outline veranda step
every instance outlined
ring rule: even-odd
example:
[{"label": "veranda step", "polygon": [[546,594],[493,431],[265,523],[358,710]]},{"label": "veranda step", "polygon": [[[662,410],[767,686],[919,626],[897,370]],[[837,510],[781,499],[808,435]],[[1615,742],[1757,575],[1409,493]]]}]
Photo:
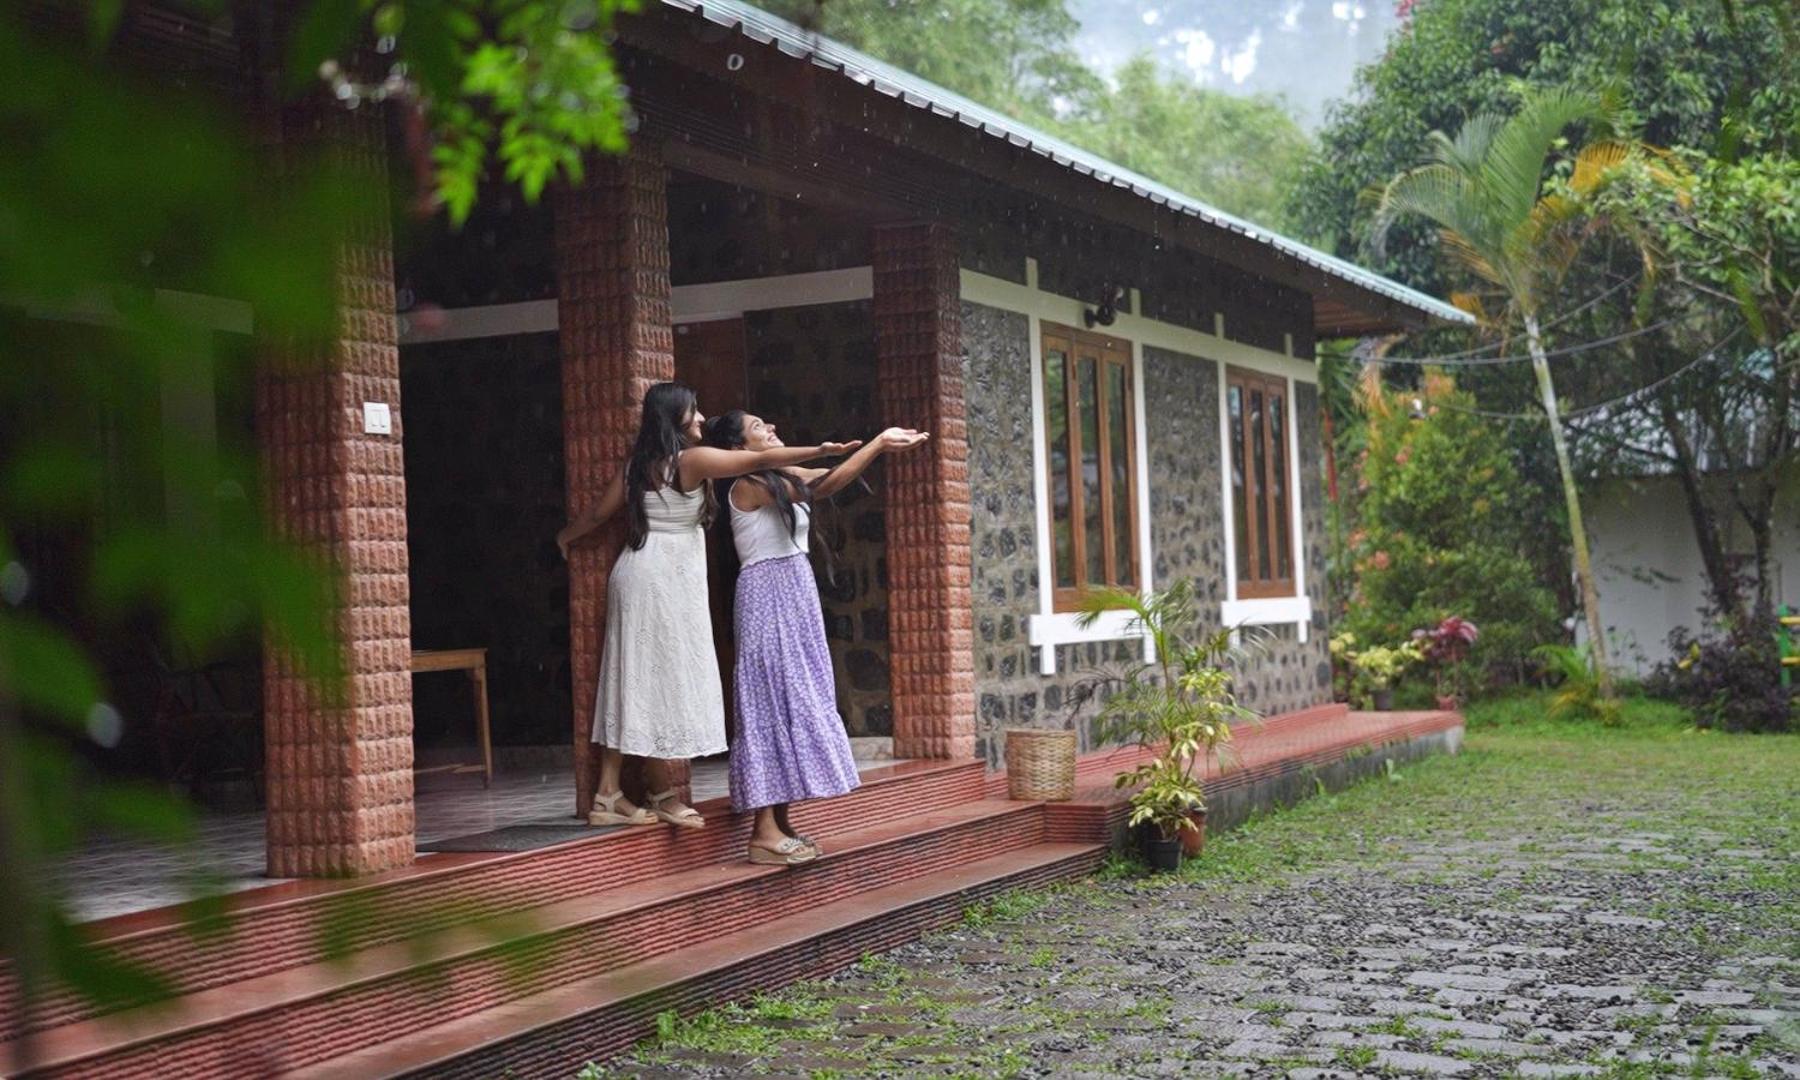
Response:
[{"label": "veranda step", "polygon": [[1009,889],[1077,878],[1097,868],[1107,849],[1099,845],[1041,843],[860,894],[609,973],[576,981],[448,1023],[431,1027],[297,1071],[294,1080],[367,1080],[379,1077],[489,1078],[499,1076],[571,1076],[586,1062],[616,1054],[654,1031],[656,1015],[671,1009],[685,1014],[843,968],[869,952],[890,949],[959,919],[969,905]]},{"label": "veranda step", "polygon": [[[731,814],[727,799],[714,799],[697,806],[709,817],[707,828],[690,831],[661,826],[609,831],[550,847],[519,853],[437,855],[409,868],[357,880],[289,883],[226,898],[230,919],[226,933],[198,937],[173,910],[109,919],[86,928],[124,959],[163,973],[177,994],[187,994],[319,961],[329,939],[338,954],[370,948],[478,919],[487,919],[741,856],[748,835],[749,816]],[[829,845],[847,832],[913,814],[923,807],[955,805],[983,798],[984,763],[977,761],[914,761],[870,771],[859,789],[839,798],[794,808],[795,826]],[[37,1003],[29,1030],[40,1031],[96,1015],[93,1005],[63,993]],[[0,966],[0,1044],[25,1032],[16,986]]]},{"label": "veranda step", "polygon": [[36,1036],[34,1076],[167,1075],[256,1075],[303,1066],[577,979],[594,976],[725,935],[754,931],[758,925],[898,882],[1042,842],[1043,814],[1039,803],[984,802],[955,804],[842,835],[818,862],[798,869],[759,867],[738,859],[542,905],[518,923],[460,929],[421,943],[391,943],[358,952],[341,963],[316,962],[199,991],[165,1007],[147,1007],[52,1028]]}]

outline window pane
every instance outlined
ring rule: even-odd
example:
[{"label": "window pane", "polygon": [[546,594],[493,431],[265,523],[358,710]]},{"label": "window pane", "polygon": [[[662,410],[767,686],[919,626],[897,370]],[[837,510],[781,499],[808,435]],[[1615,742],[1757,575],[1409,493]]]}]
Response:
[{"label": "window pane", "polygon": [[1095,357],[1078,355],[1077,359],[1081,453],[1080,469],[1083,501],[1083,537],[1086,563],[1084,584],[1102,584],[1106,582],[1101,491],[1100,463],[1098,381]]},{"label": "window pane", "polygon": [[1047,432],[1049,448],[1049,481],[1052,517],[1054,579],[1056,587],[1074,586],[1073,545],[1066,384],[1066,355],[1060,350],[1047,349],[1044,356]]},{"label": "window pane", "polygon": [[1260,388],[1252,388],[1249,392],[1249,422],[1252,457],[1251,468],[1251,501],[1256,523],[1257,552],[1255,580],[1268,580],[1271,563],[1269,546],[1270,530],[1267,515],[1267,464],[1264,423],[1264,395]]},{"label": "window pane", "polygon": [[1132,545],[1129,434],[1127,411],[1130,404],[1125,366],[1108,363],[1107,368],[1107,398],[1109,430],[1115,560],[1114,584],[1134,585],[1132,570]]},{"label": "window pane", "polygon": [[1243,460],[1244,439],[1243,392],[1241,386],[1231,385],[1227,387],[1233,520],[1234,526],[1236,575],[1239,581],[1250,579],[1249,561],[1248,518],[1245,464]]},{"label": "window pane", "polygon": [[1269,419],[1271,435],[1273,467],[1271,473],[1272,494],[1270,512],[1275,525],[1274,534],[1276,578],[1290,580],[1292,575],[1289,521],[1288,473],[1287,469],[1284,395],[1271,393],[1269,400]]}]

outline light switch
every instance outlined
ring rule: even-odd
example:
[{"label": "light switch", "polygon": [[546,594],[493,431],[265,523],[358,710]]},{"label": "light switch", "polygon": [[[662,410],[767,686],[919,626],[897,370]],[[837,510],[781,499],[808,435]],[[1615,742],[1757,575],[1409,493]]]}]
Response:
[{"label": "light switch", "polygon": [[363,429],[366,434],[387,435],[392,433],[391,413],[388,404],[380,402],[363,402]]}]

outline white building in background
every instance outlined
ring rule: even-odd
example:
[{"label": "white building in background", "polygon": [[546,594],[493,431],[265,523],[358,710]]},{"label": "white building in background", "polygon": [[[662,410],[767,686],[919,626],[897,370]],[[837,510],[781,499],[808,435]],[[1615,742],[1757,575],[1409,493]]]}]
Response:
[{"label": "white building in background", "polygon": [[[1582,495],[1603,619],[1613,646],[1613,659],[1620,668],[1644,675],[1670,655],[1668,636],[1677,626],[1697,630],[1705,620],[1707,582],[1685,498],[1677,477],[1659,475],[1595,485]],[[1800,609],[1800,473],[1788,476],[1775,506],[1772,559],[1776,601]],[[1725,547],[1730,556],[1749,562],[1753,551],[1752,539],[1740,516],[1721,512],[1721,522],[1727,522]],[[1578,639],[1586,639],[1584,623],[1577,623]]]}]

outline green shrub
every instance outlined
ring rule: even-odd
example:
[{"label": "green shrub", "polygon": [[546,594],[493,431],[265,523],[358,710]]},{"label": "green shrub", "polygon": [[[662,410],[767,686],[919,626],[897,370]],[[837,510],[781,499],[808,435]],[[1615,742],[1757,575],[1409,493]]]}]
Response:
[{"label": "green shrub", "polygon": [[1674,658],[1658,667],[1646,687],[1653,695],[1684,704],[1692,713],[1697,726],[1733,732],[1782,732],[1793,726],[1796,708],[1800,706],[1800,688],[1781,685],[1780,653],[1775,639],[1776,627],[1772,618],[1761,618],[1736,631],[1722,630],[1696,637],[1679,628],[1669,638]]},{"label": "green shrub", "polygon": [[1529,495],[1500,436],[1487,421],[1467,411],[1475,403],[1445,376],[1429,375],[1418,392],[1366,390],[1362,395],[1367,430],[1355,507],[1356,527],[1347,539],[1346,562],[1353,579],[1343,628],[1365,641],[1404,641],[1417,629],[1430,629],[1453,614],[1474,621],[1482,631],[1470,651],[1470,662],[1477,670],[1522,663],[1536,645],[1560,635],[1555,602],[1527,558],[1527,530],[1540,518],[1527,503]]},{"label": "green shrub", "polygon": [[1543,674],[1556,685],[1548,713],[1554,719],[1594,719],[1607,726],[1616,726],[1623,720],[1623,707],[1620,699],[1602,694],[1590,655],[1586,649],[1560,644],[1545,644],[1533,650],[1532,655],[1543,666]]}]

